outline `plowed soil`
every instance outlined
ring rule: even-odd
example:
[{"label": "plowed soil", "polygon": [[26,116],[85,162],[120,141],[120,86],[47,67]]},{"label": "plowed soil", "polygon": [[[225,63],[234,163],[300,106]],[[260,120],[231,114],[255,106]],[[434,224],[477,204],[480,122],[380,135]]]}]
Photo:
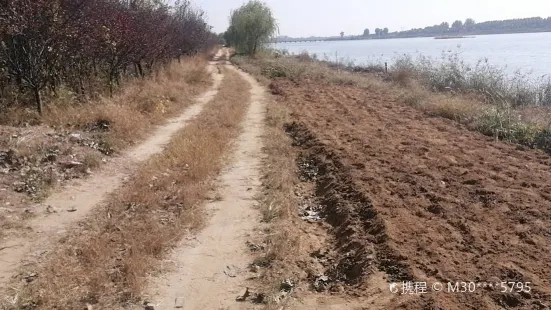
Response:
[{"label": "plowed soil", "polygon": [[[324,264],[328,278],[324,283],[326,291],[358,297],[368,297],[370,277],[383,270],[387,282],[427,281],[429,288],[428,294],[395,296],[383,309],[548,309],[551,304],[551,158],[545,153],[493,140],[468,130],[450,120],[428,116],[417,110],[402,105],[390,94],[341,85],[323,84],[312,81],[297,83],[286,80],[276,80],[270,87],[280,103],[288,106],[295,121],[286,128],[301,153],[298,162],[304,180],[315,183],[315,195],[322,207],[322,216],[329,225],[330,245],[311,255]],[[498,283],[504,281],[531,282],[531,292],[502,293],[500,288],[478,287],[471,293],[431,293],[429,284],[437,281],[445,283],[458,281]]]}]

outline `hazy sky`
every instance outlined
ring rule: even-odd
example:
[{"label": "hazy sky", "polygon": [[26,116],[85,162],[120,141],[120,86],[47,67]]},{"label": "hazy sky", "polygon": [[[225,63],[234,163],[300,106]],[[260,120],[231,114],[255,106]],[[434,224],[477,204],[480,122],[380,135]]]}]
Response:
[{"label": "hazy sky", "polygon": [[[297,36],[326,36],[339,35],[341,30],[348,34],[361,34],[366,27],[373,31],[377,27],[381,28],[388,27],[390,31],[405,30],[416,27],[438,24],[444,21],[452,22],[458,19],[464,20],[469,17],[474,18],[477,22],[491,20],[539,16],[544,17],[551,16],[551,0],[394,0],[382,0],[376,1],[366,0],[264,0],[272,8],[280,28],[280,35]],[[194,3],[206,11],[210,23],[216,32],[222,32],[226,30],[228,23],[228,17],[231,10],[239,7],[246,0],[194,0]]]}]

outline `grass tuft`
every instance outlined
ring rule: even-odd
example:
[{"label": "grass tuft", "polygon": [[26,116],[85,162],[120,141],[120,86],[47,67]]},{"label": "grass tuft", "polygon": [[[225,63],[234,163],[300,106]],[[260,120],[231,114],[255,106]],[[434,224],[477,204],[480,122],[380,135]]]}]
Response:
[{"label": "grass tuft", "polygon": [[474,65],[467,64],[461,58],[459,52],[451,51],[443,53],[440,59],[436,59],[420,55],[415,59],[408,55],[400,56],[395,59],[392,68],[395,73],[391,74],[400,85],[403,79],[402,75],[407,74],[413,77],[430,89],[436,91],[449,91],[465,93],[474,93],[484,98],[487,103],[498,104],[509,104],[514,107],[527,106],[551,106],[551,78],[545,77],[534,79],[529,76],[518,71],[512,76],[505,73],[504,69],[491,65],[487,59],[480,60]]}]

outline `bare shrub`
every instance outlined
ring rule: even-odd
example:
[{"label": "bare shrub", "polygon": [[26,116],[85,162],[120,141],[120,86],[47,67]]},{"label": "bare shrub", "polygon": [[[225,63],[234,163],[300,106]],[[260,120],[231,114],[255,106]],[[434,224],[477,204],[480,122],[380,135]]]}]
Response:
[{"label": "bare shrub", "polygon": [[401,86],[407,87],[410,86],[413,78],[413,74],[411,71],[403,70],[398,70],[392,74],[394,80]]},{"label": "bare shrub", "polygon": [[[0,6],[0,93],[8,92],[7,97],[24,107],[34,106],[39,114],[44,113],[44,105],[52,101],[62,100],[64,88],[69,89],[74,97],[80,100],[70,100],[74,104],[92,97],[98,92],[111,94],[122,85],[123,80],[132,77],[145,77],[155,74],[157,70],[174,59],[208,50],[216,41],[200,10],[195,9],[188,1],[177,2],[170,7],[162,2],[124,1],[99,0],[95,1],[70,1],[50,0],[36,1],[14,0]],[[2,104],[13,105],[9,101]]]},{"label": "bare shrub", "polygon": [[307,51],[303,51],[296,56],[296,58],[300,61],[305,62],[309,62],[313,60],[313,59],[309,54]]}]

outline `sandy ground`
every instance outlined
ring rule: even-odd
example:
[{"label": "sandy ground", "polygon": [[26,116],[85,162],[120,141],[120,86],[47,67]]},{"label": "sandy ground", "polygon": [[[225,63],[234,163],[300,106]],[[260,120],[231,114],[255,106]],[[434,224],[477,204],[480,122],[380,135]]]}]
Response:
[{"label": "sandy ground", "polygon": [[[233,159],[218,180],[218,200],[207,204],[206,208],[210,218],[205,229],[201,230],[197,235],[185,238],[179,247],[175,249],[166,262],[167,272],[151,280],[149,301],[157,309],[243,309],[251,304],[237,302],[236,298],[247,290],[247,278],[251,276],[248,266],[252,259],[246,244],[257,231],[260,220],[260,214],[254,207],[256,203],[254,198],[258,193],[260,182],[259,166],[261,162],[261,138],[265,116],[264,97],[264,90],[251,76],[239,71],[242,77],[251,84],[251,100],[248,112],[242,125],[243,131],[236,143]],[[236,70],[233,66],[227,67]]]},{"label": "sandy ground", "polygon": [[[164,147],[170,140],[173,134],[185,127],[187,123],[201,112],[205,104],[211,100],[217,93],[222,77],[211,62],[210,69],[213,77],[214,83],[210,90],[198,97],[195,104],[184,111],[180,116],[170,120],[166,125],[158,127],[154,133],[145,141],[109,163],[99,171],[89,178],[67,186],[44,201],[36,217],[28,221],[27,225],[33,229],[24,236],[5,240],[0,248],[0,286],[6,285],[19,269],[20,266],[34,262],[38,260],[47,253],[49,248],[69,231],[71,226],[84,219],[89,212],[100,203],[112,192],[122,185],[125,180],[135,169],[139,163],[146,160],[153,155],[162,151]],[[214,59],[216,60],[225,55],[220,54]]]}]

